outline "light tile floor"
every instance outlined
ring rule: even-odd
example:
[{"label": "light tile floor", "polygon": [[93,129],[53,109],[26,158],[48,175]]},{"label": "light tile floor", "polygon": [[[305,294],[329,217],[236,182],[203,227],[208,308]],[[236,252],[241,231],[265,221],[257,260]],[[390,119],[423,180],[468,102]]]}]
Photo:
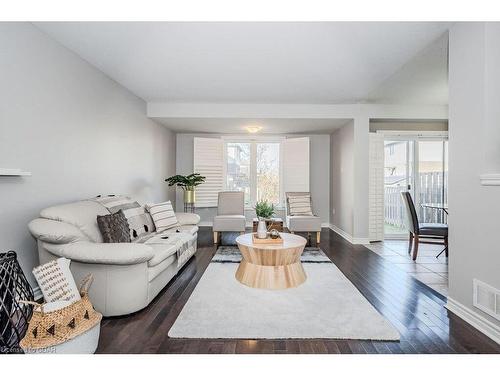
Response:
[{"label": "light tile floor", "polygon": [[392,263],[397,267],[413,277],[419,280],[444,296],[448,296],[448,262],[444,253],[438,258],[435,256],[443,249],[443,245],[424,244],[420,244],[417,260],[413,261],[408,253],[408,240],[384,240],[386,241],[372,243],[365,246]]}]

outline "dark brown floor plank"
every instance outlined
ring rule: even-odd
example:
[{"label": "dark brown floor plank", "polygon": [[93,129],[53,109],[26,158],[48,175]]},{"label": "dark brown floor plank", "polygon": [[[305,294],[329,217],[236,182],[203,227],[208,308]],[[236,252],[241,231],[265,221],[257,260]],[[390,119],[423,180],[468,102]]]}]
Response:
[{"label": "dark brown floor plank", "polygon": [[251,354],[262,353],[294,354],[303,353],[378,353],[382,354],[451,353],[500,353],[500,346],[465,322],[445,309],[446,299],[375,253],[360,245],[352,245],[329,229],[323,229],[321,248],[364,296],[401,333],[401,340],[390,342],[364,340],[300,339],[278,340],[204,339],[180,339],[168,337],[168,332],[208,266],[216,250],[212,243],[211,228],[201,227],[199,233],[197,254],[184,267],[181,271],[152,302],[148,307],[136,313],[121,317],[105,318],[102,324],[98,353],[195,353],[218,354],[247,353]]}]

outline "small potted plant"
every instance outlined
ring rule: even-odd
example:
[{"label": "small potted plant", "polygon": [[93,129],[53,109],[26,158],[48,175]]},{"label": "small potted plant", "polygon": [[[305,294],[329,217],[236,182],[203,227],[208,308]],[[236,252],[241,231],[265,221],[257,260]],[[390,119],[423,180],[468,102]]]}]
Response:
[{"label": "small potted plant", "polygon": [[265,239],[267,236],[267,232],[266,219],[270,219],[275,213],[275,209],[273,204],[268,203],[267,201],[263,200],[264,201],[257,202],[254,208],[258,219],[259,220],[257,230],[257,237],[260,239]]},{"label": "small potted plant", "polygon": [[184,203],[189,204],[194,204],[196,199],[195,192],[195,187],[201,185],[205,180],[207,178],[197,173],[194,173],[186,176],[180,175],[175,175],[168,178],[164,181],[168,182],[168,186],[177,186],[184,190]]}]

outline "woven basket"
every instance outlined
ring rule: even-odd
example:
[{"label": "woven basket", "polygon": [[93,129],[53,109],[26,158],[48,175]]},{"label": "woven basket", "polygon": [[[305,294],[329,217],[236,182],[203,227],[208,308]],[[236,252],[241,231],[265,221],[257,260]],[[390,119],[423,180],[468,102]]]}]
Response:
[{"label": "woven basket", "polygon": [[101,322],[102,315],[94,310],[93,306],[88,297],[88,288],[92,280],[92,276],[88,275],[82,282],[80,286],[80,291],[81,299],[67,306],[57,310],[49,312],[44,312],[44,305],[29,301],[21,301],[24,303],[31,304],[35,306],[31,320],[30,320],[27,332],[20,344],[24,351],[29,351],[33,349],[40,349],[58,345],[74,338],[86,332]]}]

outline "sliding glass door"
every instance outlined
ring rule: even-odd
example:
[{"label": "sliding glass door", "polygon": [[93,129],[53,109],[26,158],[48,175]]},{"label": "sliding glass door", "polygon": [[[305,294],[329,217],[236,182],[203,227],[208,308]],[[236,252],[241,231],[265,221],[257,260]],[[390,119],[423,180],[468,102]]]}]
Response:
[{"label": "sliding glass door", "polygon": [[443,210],[435,207],[431,208],[426,206],[447,205],[448,175],[448,140],[441,136],[432,138],[428,137],[406,136],[399,136],[386,136],[384,144],[384,234],[386,238],[399,238],[408,236],[406,225],[406,212],[401,197],[401,192],[409,191],[412,196],[420,222],[445,223],[447,218]]},{"label": "sliding glass door", "polygon": [[[418,142],[418,178],[417,185],[419,206],[417,210],[420,222],[431,223],[445,223],[447,218],[444,210],[436,208],[438,206],[443,206],[447,204],[448,180],[448,167],[447,158],[448,140],[423,140]],[[422,206],[422,204],[429,204],[435,208]]]},{"label": "sliding glass door", "polygon": [[408,191],[412,191],[413,181],[413,165],[414,145],[412,141],[398,139],[384,140],[384,155],[385,159],[384,170],[384,232],[386,236],[394,236],[403,235],[406,231],[404,225],[404,209],[401,199],[401,192]]}]

